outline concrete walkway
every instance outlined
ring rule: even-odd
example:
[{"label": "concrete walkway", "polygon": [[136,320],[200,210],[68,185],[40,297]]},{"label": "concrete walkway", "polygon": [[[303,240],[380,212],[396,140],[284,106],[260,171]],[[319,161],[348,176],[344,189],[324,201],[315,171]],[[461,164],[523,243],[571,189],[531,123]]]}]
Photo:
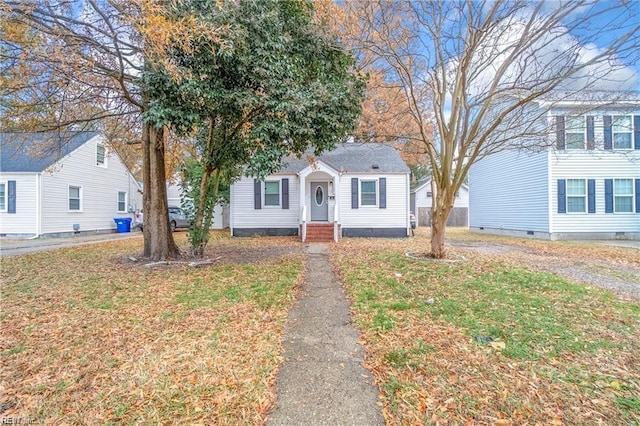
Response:
[{"label": "concrete walkway", "polygon": [[363,349],[357,342],[359,335],[351,324],[349,304],[328,260],[328,248],[326,244],[310,244],[308,250],[307,268],[301,296],[290,311],[284,337],[285,359],[277,378],[277,401],[273,412],[268,416],[267,425],[361,425],[372,426],[385,424],[378,404],[378,392],[370,372],[363,367]]}]

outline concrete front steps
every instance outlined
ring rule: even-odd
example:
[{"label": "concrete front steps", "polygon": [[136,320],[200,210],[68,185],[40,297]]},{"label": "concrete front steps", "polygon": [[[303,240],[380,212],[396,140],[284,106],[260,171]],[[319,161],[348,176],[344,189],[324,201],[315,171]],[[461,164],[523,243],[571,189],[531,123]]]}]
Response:
[{"label": "concrete front steps", "polygon": [[334,225],[331,223],[307,223],[306,230],[306,242],[314,243],[315,242],[333,242],[334,234]]}]

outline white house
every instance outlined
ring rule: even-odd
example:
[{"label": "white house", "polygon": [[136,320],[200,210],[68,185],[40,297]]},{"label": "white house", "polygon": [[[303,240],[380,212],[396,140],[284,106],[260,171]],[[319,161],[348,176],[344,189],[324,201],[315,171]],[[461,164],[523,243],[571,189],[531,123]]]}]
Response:
[{"label": "white house", "polygon": [[470,227],[472,231],[528,236],[550,239],[640,239],[640,97],[636,95],[617,102],[575,100],[540,104],[540,108],[548,109],[548,119],[554,130],[549,136],[550,147],[538,153],[505,151],[488,156],[472,166],[469,176],[470,196]]},{"label": "white house", "polygon": [[[431,179],[427,178],[419,183],[411,192],[411,210],[416,215],[419,226],[430,226],[430,222],[432,202],[434,195],[431,186]],[[447,222],[447,226],[468,226],[469,196],[469,189],[467,185],[463,184],[457,193],[454,202],[454,206],[451,211]]]},{"label": "white house", "polygon": [[341,237],[405,237],[409,235],[409,169],[393,147],[383,144],[345,143],[316,158],[310,155],[300,159],[288,158],[281,170],[261,181],[246,176],[231,186],[231,200],[230,227],[233,236],[268,235],[300,235],[303,241],[337,240]]},{"label": "white house", "polygon": [[111,232],[117,229],[113,218],[131,218],[134,210],[142,207],[140,187],[118,155],[110,149],[101,135],[95,132],[74,132],[64,135],[57,133],[0,133],[2,152],[0,163],[0,235],[14,237],[37,237],[92,232]]}]

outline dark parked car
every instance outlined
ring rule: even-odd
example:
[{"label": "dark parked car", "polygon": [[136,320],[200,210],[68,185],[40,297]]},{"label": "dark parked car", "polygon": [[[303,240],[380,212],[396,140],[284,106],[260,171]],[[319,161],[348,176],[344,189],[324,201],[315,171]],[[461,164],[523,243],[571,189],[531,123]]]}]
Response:
[{"label": "dark parked car", "polygon": [[[178,207],[169,207],[168,209],[169,213],[170,225],[172,232],[179,228],[189,228],[190,224],[190,221],[182,209]],[[141,210],[135,214],[135,219],[133,225],[135,227],[139,227],[141,231],[143,230],[144,216],[143,211]]]}]

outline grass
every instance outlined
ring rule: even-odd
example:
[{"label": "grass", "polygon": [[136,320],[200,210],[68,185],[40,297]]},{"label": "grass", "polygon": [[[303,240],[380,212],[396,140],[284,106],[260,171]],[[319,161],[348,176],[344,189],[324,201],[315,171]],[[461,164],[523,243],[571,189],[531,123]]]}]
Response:
[{"label": "grass", "polygon": [[[0,296],[3,302],[0,347],[0,406],[9,407],[0,417],[27,418],[37,423],[56,424],[162,424],[185,423],[216,424],[262,424],[275,399],[273,386],[282,351],[281,343],[284,321],[303,271],[303,255],[295,253],[298,243],[292,238],[232,239],[218,235],[209,248],[211,257],[222,257],[212,266],[193,268],[182,265],[150,269],[127,260],[129,255],[137,256],[142,250],[140,238],[14,257],[2,263]],[[185,233],[177,233],[179,244],[186,244]]]},{"label": "grass", "polygon": [[[332,249],[332,257],[353,302],[352,311],[365,343],[368,367],[372,370],[384,396],[387,424],[602,424],[637,425],[640,421],[640,341],[640,304],[621,300],[604,290],[569,281],[557,275],[528,268],[508,256],[486,255],[451,249],[452,258],[466,257],[467,261],[447,263],[415,260],[405,256],[406,251],[419,252],[429,247],[428,235],[420,234],[409,241],[346,239]],[[494,240],[527,247],[535,255],[541,252],[571,257],[580,252],[590,256],[600,248],[574,244],[506,239]],[[615,253],[613,264],[634,265],[638,250],[601,247],[604,252]],[[460,232],[452,236],[461,241],[476,237]]]}]

